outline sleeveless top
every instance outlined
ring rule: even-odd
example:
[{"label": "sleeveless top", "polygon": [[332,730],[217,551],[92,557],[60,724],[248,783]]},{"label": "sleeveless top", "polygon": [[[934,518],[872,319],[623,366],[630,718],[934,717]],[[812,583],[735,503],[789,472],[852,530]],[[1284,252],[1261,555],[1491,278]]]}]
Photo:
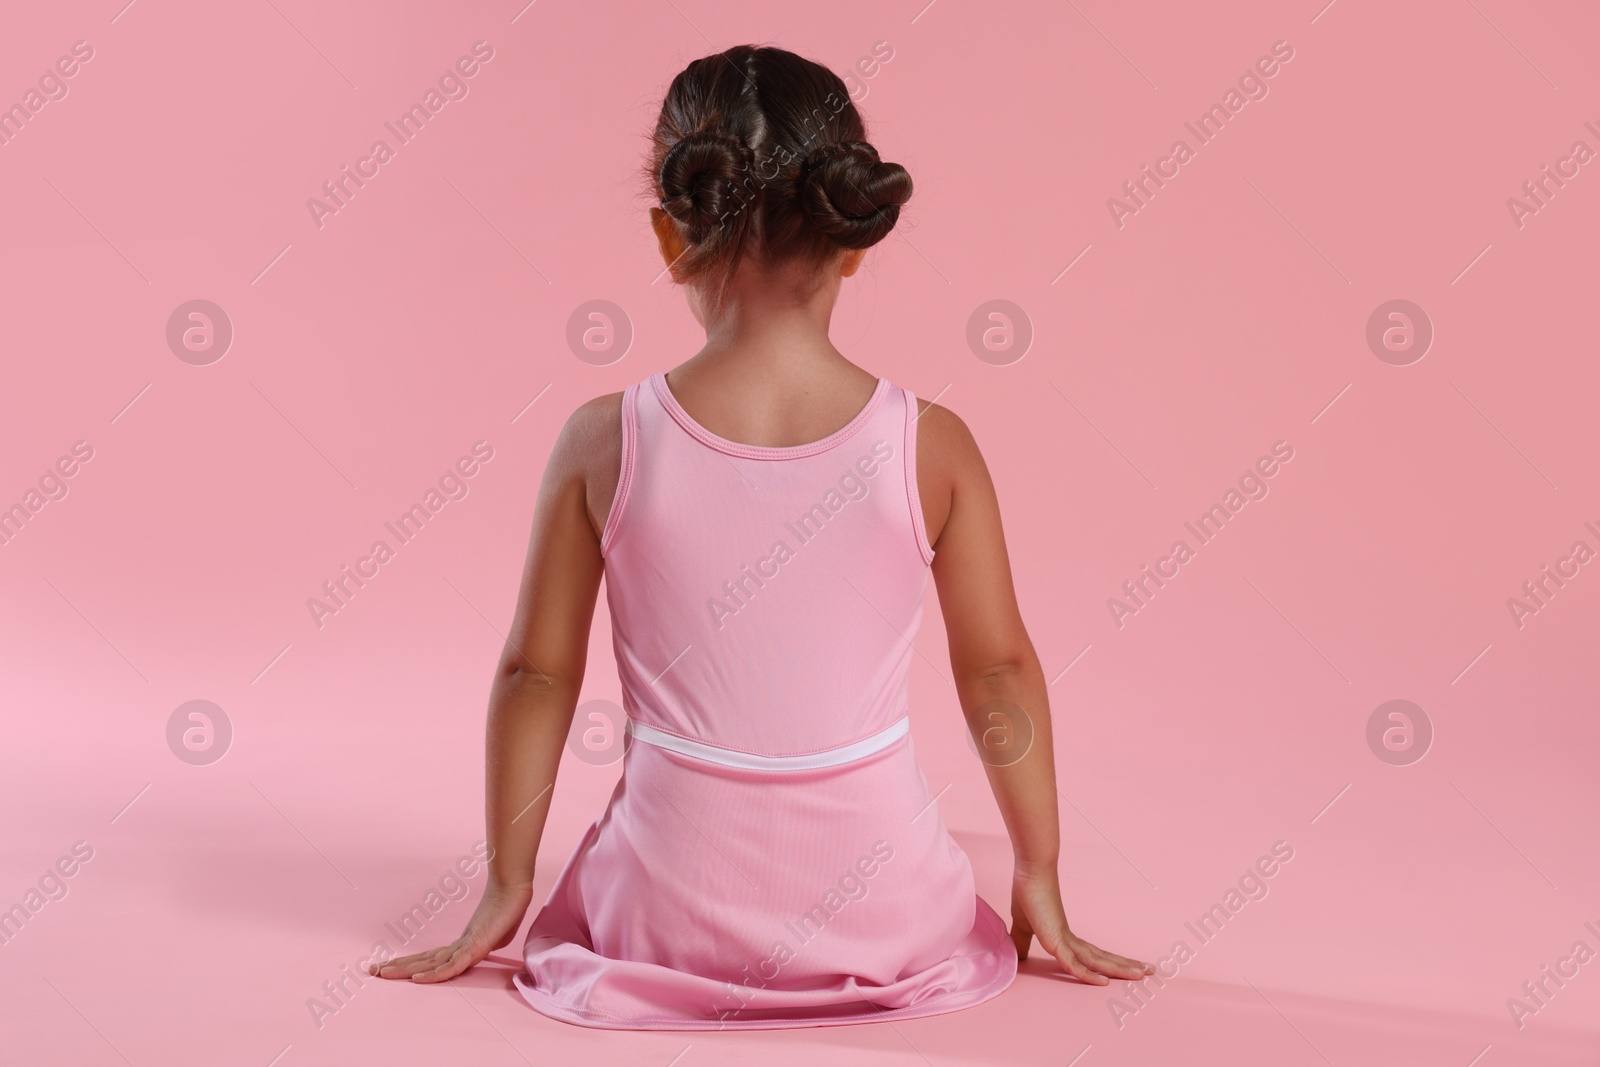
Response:
[{"label": "sleeveless top", "polygon": [[765,756],[803,756],[876,736],[906,716],[909,674],[933,551],[926,536],[915,473],[916,402],[912,394],[881,378],[866,405],[845,426],[819,441],[792,447],[765,447],[727,441],[700,426],[682,409],[659,372],[624,393],[622,473],[602,538],[614,640],[626,714],[637,724],[723,748]]}]

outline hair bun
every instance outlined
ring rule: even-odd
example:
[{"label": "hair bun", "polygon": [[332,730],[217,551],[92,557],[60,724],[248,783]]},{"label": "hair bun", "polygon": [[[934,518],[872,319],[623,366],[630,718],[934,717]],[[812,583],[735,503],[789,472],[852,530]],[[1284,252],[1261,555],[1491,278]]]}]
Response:
[{"label": "hair bun", "polygon": [[858,140],[823,145],[809,153],[802,170],[800,195],[814,226],[838,244],[855,250],[870,247],[886,236],[896,223],[900,208],[912,195],[912,180],[902,165],[882,161],[873,145]]},{"label": "hair bun", "polygon": [[693,243],[701,242],[717,229],[728,214],[737,211],[741,203],[739,192],[748,170],[750,150],[735,137],[710,131],[688,133],[665,154],[658,178],[663,194],[660,207],[688,229],[688,239]]}]

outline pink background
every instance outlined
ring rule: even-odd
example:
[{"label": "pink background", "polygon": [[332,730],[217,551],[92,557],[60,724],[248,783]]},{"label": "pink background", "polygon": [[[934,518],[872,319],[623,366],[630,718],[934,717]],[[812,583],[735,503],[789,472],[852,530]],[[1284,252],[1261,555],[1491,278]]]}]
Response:
[{"label": "pink background", "polygon": [[[968,1063],[1579,1064],[1600,1051],[1600,962],[1591,962],[1519,1030],[1505,1002],[1600,923],[1595,712],[1600,565],[1591,563],[1520,629],[1505,602],[1580,539],[1600,550],[1593,319],[1600,164],[1590,163],[1519,229],[1505,202],[1581,139],[1600,150],[1600,14],[1579,2],[1116,4],[841,3],[419,4],[99,0],[19,8],[0,40],[0,103],[18,99],[79,39],[95,54],[0,152],[5,388],[0,403],[0,505],[10,506],[80,439],[95,455],[0,553],[0,794],[7,816],[0,906],[10,906],[79,840],[95,854],[0,952],[0,1061],[19,1064],[676,1063]],[[508,967],[487,964],[447,988],[365,984],[318,1027],[307,1004],[481,836],[482,722],[488,679],[509,621],[541,465],[568,410],[690,356],[700,340],[648,237],[638,167],[660,93],[686,61],[739,42],[772,43],[845,70],[884,41],[894,56],[856,83],[876,144],[915,176],[916,197],[840,302],[833,338],[845,354],[967,419],[999,484],[1019,593],[1055,699],[1068,914],[1085,937],[1156,959],[1277,840],[1295,857],[1140,1013],[1115,1022],[1108,992],[1063,982],[1034,960],[1005,995],[968,1012],[896,1025],[745,1034],[613,1034],[545,1020],[514,997]],[[1009,845],[958,716],[935,611],[920,637],[911,716],[926,774],[991,903],[1006,907]],[[304,604],[479,439],[496,455],[429,527],[319,631]],[[480,39],[494,58],[345,208],[316,227],[305,203]],[[1295,459],[1121,629],[1105,604],[1280,439]],[[1119,230],[1107,205],[1279,41],[1295,50],[1255,100]],[[542,896],[620,770],[567,759],[535,889]],[[597,297],[622,306],[636,334],[624,359],[597,368],[568,349],[568,315]],[[192,298],[220,304],[236,333],[221,361],[191,366],[166,346],[167,317]],[[1394,367],[1366,346],[1367,317],[1393,298],[1421,305],[1436,335],[1421,361]],[[1436,734],[1424,760],[1395,767],[1368,749],[1367,718],[1392,698],[1423,707]],[[1021,361],[994,367],[967,348],[967,318],[992,298],[1019,304],[1036,334]],[[225,759],[194,767],[167,748],[168,716],[194,698],[219,704],[235,730]],[[618,698],[602,604],[585,698]],[[422,937],[447,941],[470,914],[482,874]]]}]

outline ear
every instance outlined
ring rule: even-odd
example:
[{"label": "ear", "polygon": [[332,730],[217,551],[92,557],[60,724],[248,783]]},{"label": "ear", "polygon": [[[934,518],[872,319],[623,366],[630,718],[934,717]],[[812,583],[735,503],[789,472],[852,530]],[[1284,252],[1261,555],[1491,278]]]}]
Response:
[{"label": "ear", "polygon": [[841,277],[850,277],[857,272],[865,258],[867,249],[848,250],[841,261],[840,270]]},{"label": "ear", "polygon": [[656,207],[650,209],[651,226],[657,238],[663,261],[670,266],[680,258],[685,250],[683,241],[675,222],[663,209]]}]

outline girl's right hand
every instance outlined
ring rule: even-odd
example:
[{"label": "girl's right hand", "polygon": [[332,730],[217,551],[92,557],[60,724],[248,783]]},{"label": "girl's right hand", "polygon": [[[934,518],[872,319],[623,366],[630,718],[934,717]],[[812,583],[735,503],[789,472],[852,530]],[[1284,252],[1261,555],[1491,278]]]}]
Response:
[{"label": "girl's right hand", "polygon": [[435,983],[449,980],[487,957],[493,950],[504,947],[513,939],[532,900],[532,883],[506,887],[491,881],[460,938],[447,945],[427,951],[397,958],[368,970],[371,975],[387,979],[409,979],[418,983]]},{"label": "girl's right hand", "polygon": [[1107,985],[1112,978],[1136,982],[1156,971],[1151,964],[1104,950],[1074,934],[1064,913],[1057,874],[1053,868],[1030,874],[1014,872],[1012,899],[1013,925],[1011,935],[1020,961],[1027,959],[1033,938],[1037,937],[1044,949],[1059,962],[1065,972],[1080,981],[1092,985]]}]

